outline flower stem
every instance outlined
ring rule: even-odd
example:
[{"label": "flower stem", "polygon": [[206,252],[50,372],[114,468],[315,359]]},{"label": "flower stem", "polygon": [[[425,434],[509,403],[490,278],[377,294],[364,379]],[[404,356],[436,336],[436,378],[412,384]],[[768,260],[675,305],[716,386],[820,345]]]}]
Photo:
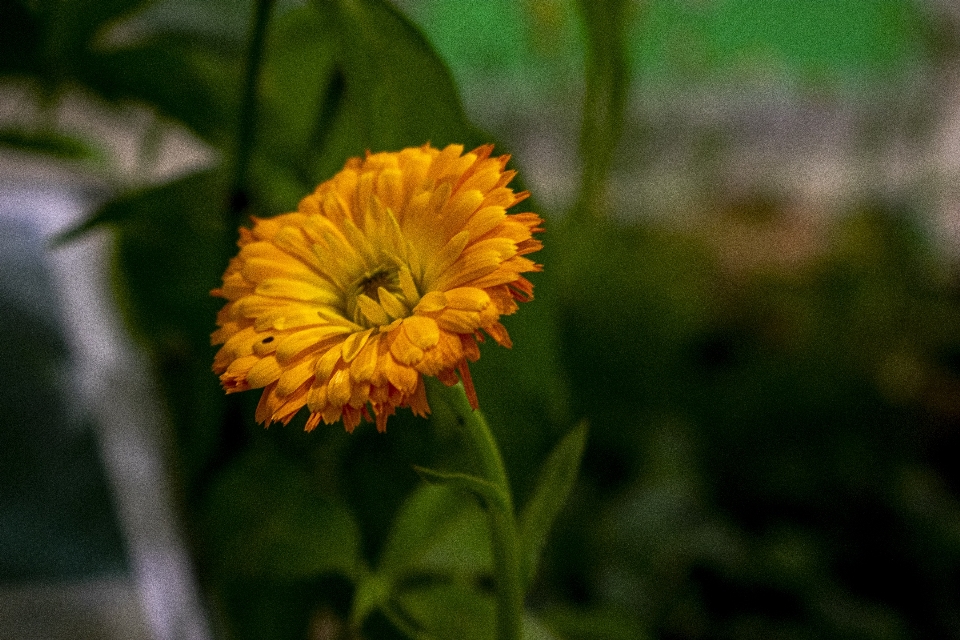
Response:
[{"label": "flower stem", "polygon": [[262,61],[267,27],[275,0],[257,0],[249,47],[247,54],[244,84],[240,107],[234,171],[232,201],[232,213],[237,219],[246,207],[247,199],[246,190],[248,169],[253,148],[256,117],[257,89]]},{"label": "flower stem", "polygon": [[490,516],[497,595],[497,640],[522,640],[523,602],[524,598],[518,529],[508,477],[499,448],[483,415],[479,410],[473,410],[462,385],[447,388],[432,380],[431,389],[436,396],[440,390],[452,410],[480,464],[482,478],[499,489],[499,500],[486,500]]}]

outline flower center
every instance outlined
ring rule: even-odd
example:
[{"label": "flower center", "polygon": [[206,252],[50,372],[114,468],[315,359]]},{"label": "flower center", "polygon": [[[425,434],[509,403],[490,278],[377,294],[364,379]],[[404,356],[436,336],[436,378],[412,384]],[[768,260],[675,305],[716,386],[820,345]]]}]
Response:
[{"label": "flower center", "polygon": [[396,294],[400,293],[398,270],[394,269],[381,268],[369,275],[363,277],[357,285],[360,294],[364,294],[372,299],[377,300],[379,287],[383,287],[392,293]]},{"label": "flower center", "polygon": [[367,328],[386,325],[397,319],[409,316],[419,297],[408,270],[404,267],[391,266],[382,266],[359,277],[348,293],[345,305],[347,317],[355,323]]}]

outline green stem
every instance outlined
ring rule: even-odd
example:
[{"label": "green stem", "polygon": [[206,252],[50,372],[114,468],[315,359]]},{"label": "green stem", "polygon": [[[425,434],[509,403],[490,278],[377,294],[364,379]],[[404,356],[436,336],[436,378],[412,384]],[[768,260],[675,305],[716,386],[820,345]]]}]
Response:
[{"label": "green stem", "polygon": [[238,218],[246,206],[246,193],[247,177],[253,146],[256,121],[257,91],[267,27],[275,0],[257,0],[254,19],[246,62],[245,77],[240,109],[236,149],[236,163],[234,169],[232,214]]},{"label": "green stem", "polygon": [[434,397],[441,394],[455,413],[471,448],[476,453],[481,469],[482,478],[497,487],[502,494],[500,504],[493,504],[492,500],[487,501],[491,524],[497,594],[497,640],[522,640],[523,602],[524,598],[518,529],[509,482],[502,456],[487,422],[479,410],[472,410],[461,384],[447,388],[432,379],[429,388]]}]

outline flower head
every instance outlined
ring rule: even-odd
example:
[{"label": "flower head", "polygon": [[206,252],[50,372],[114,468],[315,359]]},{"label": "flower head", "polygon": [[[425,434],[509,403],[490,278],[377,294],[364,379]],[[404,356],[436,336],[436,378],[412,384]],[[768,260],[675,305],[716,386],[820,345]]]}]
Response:
[{"label": "flower head", "polygon": [[541,218],[533,213],[507,214],[507,209],[528,197],[507,187],[516,172],[504,169],[509,156],[491,157],[491,144],[465,154],[461,145],[451,145],[441,150],[426,146],[350,159],[341,171],[301,201],[297,211],[265,219],[254,218],[252,229],[240,228],[239,254],[229,262],[221,287],[211,292],[228,300],[218,316],[212,344],[222,344],[213,366],[228,393],[258,388],[264,389],[255,415],[259,423],[288,422],[304,405],[311,411],[305,429],[342,420],[349,432],[364,418],[375,421],[380,432],[397,407],[409,406],[417,416],[429,414],[422,376],[435,376],[450,386],[461,379],[474,408],[478,405],[467,364],[479,358],[478,344],[486,334],[505,347],[512,343],[499,317],[515,312],[518,302],[532,300],[532,285],[522,274],[541,269],[526,256],[543,246],[532,234],[540,231]]}]

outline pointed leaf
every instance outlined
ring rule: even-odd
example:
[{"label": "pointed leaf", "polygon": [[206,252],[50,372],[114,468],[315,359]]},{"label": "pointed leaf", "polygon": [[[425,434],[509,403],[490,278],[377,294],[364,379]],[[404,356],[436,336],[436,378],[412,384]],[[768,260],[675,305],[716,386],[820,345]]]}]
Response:
[{"label": "pointed leaf", "polygon": [[250,168],[253,187],[257,194],[258,205],[267,211],[292,210],[306,193],[312,191],[319,179],[329,177],[312,174],[325,140],[338,112],[344,87],[342,78],[335,64],[336,42],[334,31],[324,18],[324,13],[312,4],[307,4],[276,15],[271,21],[267,36],[261,73],[256,142]]},{"label": "pointed leaf", "polygon": [[494,597],[463,585],[455,584],[432,585],[406,590],[395,598],[395,606],[400,619],[407,622],[421,637],[438,639],[455,638],[459,640],[494,640],[496,624],[496,606]]},{"label": "pointed leaf", "polygon": [[440,484],[423,484],[407,498],[398,515],[379,559],[378,572],[396,579],[418,574],[455,575],[473,577],[489,572],[492,562],[489,527],[486,515],[476,500],[465,499],[462,493],[454,488]]},{"label": "pointed leaf", "polygon": [[[406,590],[396,598],[386,612],[388,618],[403,632],[416,640],[435,640],[453,638],[460,640],[494,640],[496,633],[496,603],[491,595],[461,584],[438,584]],[[557,640],[558,636],[550,632],[539,620],[528,614],[523,617],[523,637],[527,640]]]},{"label": "pointed leaf", "polygon": [[462,473],[441,472],[420,467],[413,467],[426,481],[446,485],[462,491],[472,493],[481,498],[488,507],[503,512],[509,511],[509,498],[504,494],[503,490],[492,483],[476,476]]},{"label": "pointed leaf", "polygon": [[337,43],[337,65],[343,75],[345,90],[341,106],[326,139],[323,157],[317,167],[318,177],[327,177],[341,166],[344,158],[360,155],[367,150],[395,150],[408,146],[419,146],[429,141],[435,146],[458,143],[476,147],[486,141],[467,120],[449,70],[419,31],[387,0],[338,0],[315,3],[327,22],[335,27],[331,32]]},{"label": "pointed leaf", "polygon": [[111,101],[136,100],[155,108],[163,115],[181,122],[206,141],[222,141],[229,136],[235,123],[236,105],[236,86],[239,81],[238,66],[234,59],[217,53],[181,37],[172,35],[145,39],[129,46],[92,52],[83,68],[78,70],[78,79]]},{"label": "pointed leaf", "polygon": [[56,158],[67,160],[103,161],[106,156],[103,150],[90,141],[68,134],[52,130],[32,130],[21,127],[13,126],[0,129],[0,146],[7,146],[23,151],[47,154]]},{"label": "pointed leaf", "polygon": [[360,628],[365,620],[373,611],[385,608],[389,600],[393,583],[388,577],[377,573],[364,573],[357,581],[356,589],[354,593],[349,616],[351,626],[356,629]]},{"label": "pointed leaf", "polygon": [[539,558],[553,523],[563,507],[575,483],[584,449],[588,431],[586,421],[579,424],[560,440],[541,469],[532,495],[524,508],[520,518],[521,555],[525,570],[525,576],[528,583],[532,580],[536,572]]}]

